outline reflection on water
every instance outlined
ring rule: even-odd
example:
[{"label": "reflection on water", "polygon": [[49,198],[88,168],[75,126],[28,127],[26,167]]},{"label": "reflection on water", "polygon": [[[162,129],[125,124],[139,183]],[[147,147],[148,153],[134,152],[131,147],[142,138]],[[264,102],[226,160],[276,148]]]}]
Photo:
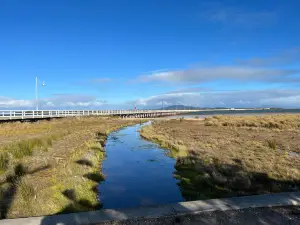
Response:
[{"label": "reflection on water", "polygon": [[106,148],[106,158],[102,165],[102,171],[106,178],[99,186],[99,197],[104,208],[121,208],[171,203],[174,202],[183,201],[180,190],[176,183],[177,181],[173,175],[174,171],[175,159],[168,157],[165,150],[161,148],[156,144],[142,139],[137,131],[140,129],[141,125],[135,125],[113,133],[108,138]]}]

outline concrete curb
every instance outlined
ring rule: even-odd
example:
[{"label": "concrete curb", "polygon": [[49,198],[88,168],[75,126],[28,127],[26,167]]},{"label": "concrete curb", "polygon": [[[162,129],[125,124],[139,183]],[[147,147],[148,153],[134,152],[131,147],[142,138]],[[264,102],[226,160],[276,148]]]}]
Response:
[{"label": "concrete curb", "polygon": [[65,225],[74,224],[94,224],[107,221],[116,220],[121,220],[143,218],[154,218],[168,216],[172,216],[190,214],[195,214],[207,211],[228,210],[235,210],[248,208],[265,207],[300,205],[300,192],[284,192],[286,193],[259,195],[229,198],[182,202],[171,204],[148,207],[144,207],[129,209],[122,209],[118,210],[106,209],[96,211],[48,216],[13,219],[8,219],[0,221],[0,225],[14,225],[18,224],[27,225],[38,225],[61,224]]}]

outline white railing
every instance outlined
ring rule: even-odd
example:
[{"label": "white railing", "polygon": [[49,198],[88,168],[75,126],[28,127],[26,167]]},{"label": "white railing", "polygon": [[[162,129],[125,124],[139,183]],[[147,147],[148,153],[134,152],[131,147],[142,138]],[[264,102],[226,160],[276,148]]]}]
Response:
[{"label": "white railing", "polygon": [[197,111],[199,110],[37,110],[0,110],[0,120],[19,119],[23,119],[46,118],[64,117],[85,116],[102,116],[125,115],[136,114],[155,113],[159,113],[170,114],[172,113],[177,114]]}]

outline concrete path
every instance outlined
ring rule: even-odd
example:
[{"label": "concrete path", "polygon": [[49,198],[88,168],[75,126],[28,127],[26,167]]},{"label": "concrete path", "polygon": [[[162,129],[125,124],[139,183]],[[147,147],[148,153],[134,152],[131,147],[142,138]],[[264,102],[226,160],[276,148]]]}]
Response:
[{"label": "concrete path", "polygon": [[219,224],[226,225],[300,225],[300,206],[284,206],[280,207],[275,207],[251,208],[236,210],[217,211],[213,211],[203,212],[195,214],[187,215],[161,217],[157,218],[145,218],[133,219],[117,221],[112,221],[99,223],[98,225],[221,225]]},{"label": "concrete path", "polygon": [[[9,219],[0,221],[0,225],[14,225],[18,224],[27,225],[40,225],[58,224],[62,225],[81,224],[103,224],[103,222],[110,224],[128,224],[125,222],[119,223],[116,221],[125,220],[129,221],[147,220],[151,221],[152,220],[159,222],[159,220],[164,220],[170,218],[187,218],[195,216],[195,214],[204,213],[220,213],[220,211],[236,212],[247,209],[251,208],[266,207],[291,206],[300,206],[300,192],[288,192],[284,193],[252,196],[238,197],[223,199],[215,199],[203,201],[199,201],[183,202],[165,205],[149,207],[143,207],[139,208],[114,210],[106,209],[97,211],[59,215],[27,218],[13,219]],[[181,222],[176,220],[170,224],[179,222]],[[197,224],[206,224],[199,221]],[[159,223],[146,223],[149,224],[161,224]]]}]

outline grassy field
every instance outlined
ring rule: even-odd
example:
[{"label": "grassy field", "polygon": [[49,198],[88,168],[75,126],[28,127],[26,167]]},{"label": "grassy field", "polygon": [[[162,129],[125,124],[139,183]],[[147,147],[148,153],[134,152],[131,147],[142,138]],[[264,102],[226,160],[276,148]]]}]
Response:
[{"label": "grassy field", "polygon": [[11,218],[54,214],[81,211],[94,210],[101,207],[97,198],[97,186],[104,178],[100,171],[101,162],[105,156],[103,148],[108,133],[124,126],[138,123],[140,120],[122,120],[110,118],[99,118],[91,117],[89,118],[80,118],[58,119],[50,121],[42,121],[34,123],[12,123],[0,124],[0,206],[1,218]]},{"label": "grassy field", "polygon": [[300,115],[272,115],[270,116],[216,116],[197,120],[177,119],[165,121],[156,121],[152,125],[142,128],[141,135],[145,138],[157,142],[162,146],[171,150],[169,154],[177,159],[175,176],[178,180],[182,193],[186,200],[191,200],[234,196],[286,191],[300,190]]}]

